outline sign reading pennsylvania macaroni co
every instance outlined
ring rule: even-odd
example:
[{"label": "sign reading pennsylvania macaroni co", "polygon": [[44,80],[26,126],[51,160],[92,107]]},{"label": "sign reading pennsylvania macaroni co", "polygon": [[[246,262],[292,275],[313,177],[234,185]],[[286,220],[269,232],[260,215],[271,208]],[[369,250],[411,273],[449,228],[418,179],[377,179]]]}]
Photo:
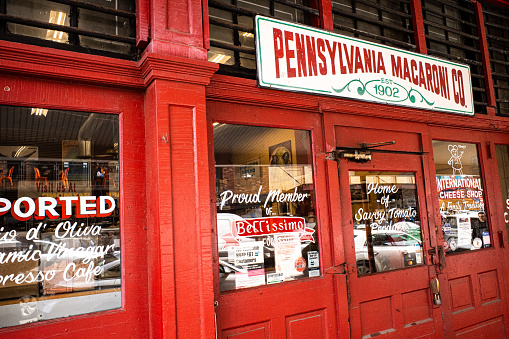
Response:
[{"label": "sign reading pennsylvania macaroni co", "polygon": [[473,102],[470,70],[467,66],[360,40],[305,26],[264,17],[257,16],[255,20],[256,34],[258,81],[259,86],[263,87],[328,95],[352,99],[454,113],[473,115]]}]

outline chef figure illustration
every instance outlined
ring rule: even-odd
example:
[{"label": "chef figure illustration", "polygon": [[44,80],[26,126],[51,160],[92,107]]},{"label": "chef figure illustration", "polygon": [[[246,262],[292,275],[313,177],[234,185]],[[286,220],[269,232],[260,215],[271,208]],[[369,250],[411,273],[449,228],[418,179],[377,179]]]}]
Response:
[{"label": "chef figure illustration", "polygon": [[463,175],[462,168],[461,158],[463,154],[466,147],[467,146],[459,145],[448,145],[448,150],[449,150],[451,154],[451,158],[449,159],[448,164],[452,166],[453,171],[453,175]]}]

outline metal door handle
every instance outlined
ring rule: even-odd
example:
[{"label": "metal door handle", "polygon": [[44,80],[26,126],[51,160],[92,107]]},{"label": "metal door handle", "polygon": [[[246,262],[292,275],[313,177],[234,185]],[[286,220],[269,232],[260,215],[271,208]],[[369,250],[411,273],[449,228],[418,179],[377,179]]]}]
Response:
[{"label": "metal door handle", "polygon": [[442,245],[438,245],[440,246],[437,246],[439,254],[439,269],[441,270],[445,268],[446,266],[445,253],[444,249]]}]

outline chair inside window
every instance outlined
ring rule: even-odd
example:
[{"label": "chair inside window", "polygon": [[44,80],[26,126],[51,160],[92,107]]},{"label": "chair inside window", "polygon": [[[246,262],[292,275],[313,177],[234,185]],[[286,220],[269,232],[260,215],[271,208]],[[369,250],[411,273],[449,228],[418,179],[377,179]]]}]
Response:
[{"label": "chair inside window", "polygon": [[42,177],[40,174],[40,173],[39,169],[34,167],[34,169],[36,177],[36,184],[37,184],[42,180],[44,181],[47,186],[48,182],[47,177]]},{"label": "chair inside window", "polygon": [[68,179],[68,177],[69,167],[62,172],[60,181],[63,183],[63,187],[66,188],[69,186]]},{"label": "chair inside window", "polygon": [[4,180],[8,180],[10,183],[11,190],[13,188],[12,173],[13,175],[14,166],[12,166],[9,170],[7,176],[2,176],[0,179],[1,184],[3,184]]}]

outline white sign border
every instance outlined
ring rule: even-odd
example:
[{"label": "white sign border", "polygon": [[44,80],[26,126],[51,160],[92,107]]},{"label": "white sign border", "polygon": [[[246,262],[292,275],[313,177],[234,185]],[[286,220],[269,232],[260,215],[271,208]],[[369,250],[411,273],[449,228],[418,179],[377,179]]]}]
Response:
[{"label": "white sign border", "polygon": [[[254,27],[257,73],[257,83],[258,87],[263,88],[275,89],[292,92],[312,94],[358,101],[389,105],[431,111],[437,111],[460,115],[474,116],[475,112],[474,107],[470,66],[465,64],[455,63],[450,61],[425,54],[421,54],[371,42],[339,34],[310,26],[281,20],[258,15],[255,16],[254,23]],[[263,80],[263,64],[261,58],[261,40],[259,36],[259,20],[263,20],[296,28],[311,31],[315,33],[321,34],[351,41],[362,44],[369,45],[399,53],[408,54],[417,58],[427,59],[459,67],[464,68],[468,71],[468,83],[470,87],[464,89],[469,92],[470,98],[471,111],[464,111],[438,107],[429,108],[417,107],[410,105],[402,104],[381,100],[375,100],[354,98],[335,94],[331,91],[326,91],[309,88],[305,88],[288,85],[269,83]]]}]

